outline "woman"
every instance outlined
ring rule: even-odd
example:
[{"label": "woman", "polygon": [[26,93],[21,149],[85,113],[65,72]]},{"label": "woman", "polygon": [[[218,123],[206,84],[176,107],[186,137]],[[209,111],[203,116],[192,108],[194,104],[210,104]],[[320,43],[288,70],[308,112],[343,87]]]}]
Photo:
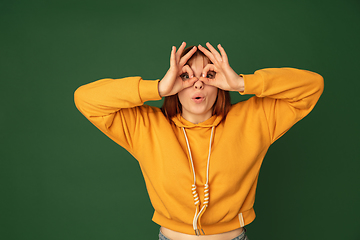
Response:
[{"label": "woman", "polygon": [[[253,207],[258,176],[261,164],[269,146],[281,136],[293,125],[308,114],[314,107],[323,90],[323,80],[321,76],[312,72],[290,68],[264,69],[248,75],[239,75],[230,67],[225,50],[218,44],[219,52],[207,42],[208,49],[201,46],[189,48],[184,51],[186,43],[182,43],[178,50],[172,47],[169,70],[161,81],[149,81],[136,77],[120,79],[104,79],[80,87],[75,93],[75,102],[78,108],[91,122],[108,136],[132,154],[138,161],[143,173],[150,199],[155,210],[153,221],[161,226],[160,239],[199,239],[216,240],[247,239],[244,227],[254,220],[255,214]],[[252,94],[257,95],[247,100],[230,106],[229,91],[236,91],[242,94]],[[162,109],[142,104],[150,100],[159,100],[166,97]]]}]

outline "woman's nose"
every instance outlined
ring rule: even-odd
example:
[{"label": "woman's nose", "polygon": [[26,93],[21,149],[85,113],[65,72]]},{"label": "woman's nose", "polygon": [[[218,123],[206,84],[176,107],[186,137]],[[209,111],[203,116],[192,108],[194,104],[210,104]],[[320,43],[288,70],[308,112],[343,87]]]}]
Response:
[{"label": "woman's nose", "polygon": [[201,80],[197,80],[194,84],[195,89],[199,89],[197,90],[203,89],[204,85],[204,84]]}]

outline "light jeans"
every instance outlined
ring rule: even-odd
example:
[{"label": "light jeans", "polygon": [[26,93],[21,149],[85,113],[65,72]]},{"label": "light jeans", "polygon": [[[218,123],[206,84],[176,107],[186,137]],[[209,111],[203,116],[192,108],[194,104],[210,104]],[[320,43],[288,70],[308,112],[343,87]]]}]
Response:
[{"label": "light jeans", "polygon": [[[246,230],[244,227],[244,231],[238,236],[230,240],[249,240],[249,239],[246,235]],[[170,239],[164,236],[160,230],[159,235],[159,240],[170,240]]]}]

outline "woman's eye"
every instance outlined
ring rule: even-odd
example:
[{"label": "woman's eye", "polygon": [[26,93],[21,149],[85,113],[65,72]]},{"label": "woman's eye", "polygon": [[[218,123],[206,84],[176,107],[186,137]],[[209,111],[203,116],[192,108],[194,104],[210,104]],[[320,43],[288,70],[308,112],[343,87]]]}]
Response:
[{"label": "woman's eye", "polygon": [[184,73],[179,76],[184,80],[190,79],[189,78],[189,77],[188,73]]},{"label": "woman's eye", "polygon": [[214,72],[208,72],[206,78],[213,79],[215,78],[216,73]]}]

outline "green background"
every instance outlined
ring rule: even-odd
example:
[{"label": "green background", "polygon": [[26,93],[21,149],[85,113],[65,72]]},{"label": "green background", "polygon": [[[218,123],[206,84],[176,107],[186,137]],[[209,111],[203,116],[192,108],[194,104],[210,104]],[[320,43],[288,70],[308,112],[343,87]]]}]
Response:
[{"label": "green background", "polygon": [[[360,80],[358,76],[360,47],[360,2],[356,0],[322,1],[318,0],[283,1],[162,1],[76,1],[72,0],[40,1],[39,0],[0,1],[0,62],[1,90],[0,232],[0,239],[157,239],[158,226],[150,220],[153,212],[138,164],[128,153],[105,136],[79,113],[73,104],[73,93],[78,86],[106,77],[117,78],[129,76],[141,76],[145,79],[159,79],[168,70],[171,45],[179,46],[183,40],[191,45],[204,44],[208,41],[214,44],[220,43],[227,51],[231,65],[236,72],[246,74],[265,67],[294,67],[319,72],[325,78],[325,90],[313,112],[289,131],[270,148],[261,170],[255,206],[257,217],[248,227],[248,235],[251,240],[264,239],[342,239],[359,240],[360,236],[358,228],[360,208],[359,97]],[[233,101],[243,100],[238,94],[233,94]],[[150,103],[160,106],[162,102]]]}]

